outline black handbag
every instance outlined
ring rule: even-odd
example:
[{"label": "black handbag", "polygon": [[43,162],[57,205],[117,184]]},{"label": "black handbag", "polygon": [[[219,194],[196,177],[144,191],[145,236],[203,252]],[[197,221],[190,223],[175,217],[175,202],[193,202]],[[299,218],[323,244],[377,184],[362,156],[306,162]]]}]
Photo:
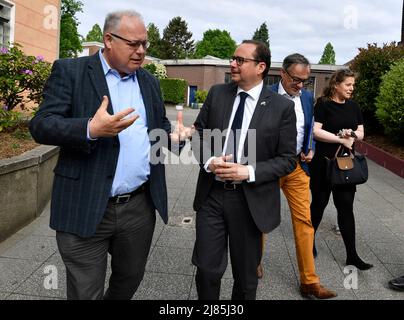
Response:
[{"label": "black handbag", "polygon": [[[351,150],[347,151],[343,150],[342,145],[336,150],[335,158],[331,159],[326,158],[327,164],[327,178],[332,187],[363,184],[368,180],[368,168],[367,164],[366,159],[363,155],[354,155]],[[342,154],[339,154],[340,150]]]}]

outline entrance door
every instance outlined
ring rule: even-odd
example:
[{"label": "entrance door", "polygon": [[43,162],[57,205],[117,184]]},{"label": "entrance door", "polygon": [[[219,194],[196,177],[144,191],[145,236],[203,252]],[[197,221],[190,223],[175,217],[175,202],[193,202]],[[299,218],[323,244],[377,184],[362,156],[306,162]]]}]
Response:
[{"label": "entrance door", "polygon": [[193,102],[194,104],[196,101],[195,97],[197,89],[197,86],[190,86],[189,89],[189,105],[191,106]]}]

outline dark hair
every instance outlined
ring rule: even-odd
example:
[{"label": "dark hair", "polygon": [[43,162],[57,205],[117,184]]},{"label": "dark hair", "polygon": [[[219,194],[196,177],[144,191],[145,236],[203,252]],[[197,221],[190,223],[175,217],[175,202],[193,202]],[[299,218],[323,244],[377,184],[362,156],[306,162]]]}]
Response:
[{"label": "dark hair", "polygon": [[282,67],[284,70],[288,70],[290,66],[294,65],[295,64],[301,64],[306,66],[310,66],[310,63],[308,59],[302,55],[298,53],[294,53],[294,54],[289,55],[283,60],[283,64]]},{"label": "dark hair", "polygon": [[268,76],[268,72],[270,68],[271,62],[271,53],[269,49],[263,42],[254,40],[243,40],[242,44],[252,44],[256,46],[256,48],[254,54],[254,59],[258,60],[259,62],[263,62],[267,65],[263,73],[262,77],[264,78]]},{"label": "dark hair", "polygon": [[341,83],[347,78],[351,77],[355,77],[355,73],[349,69],[340,69],[336,71],[335,71],[333,75],[331,77],[327,86],[324,88],[322,98],[328,99],[332,99],[333,96],[335,92],[335,85],[337,85]]}]

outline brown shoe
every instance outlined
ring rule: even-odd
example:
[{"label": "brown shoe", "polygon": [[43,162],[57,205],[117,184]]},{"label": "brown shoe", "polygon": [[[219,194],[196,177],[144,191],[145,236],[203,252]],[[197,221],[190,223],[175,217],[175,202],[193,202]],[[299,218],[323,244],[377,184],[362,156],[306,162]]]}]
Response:
[{"label": "brown shoe", "polygon": [[318,283],[313,283],[315,284],[301,284],[300,289],[302,296],[308,298],[327,299],[336,297],[337,295],[336,293],[324,287]]},{"label": "brown shoe", "polygon": [[260,263],[257,268],[257,276],[260,280],[263,276],[264,270],[262,264],[263,263]]}]

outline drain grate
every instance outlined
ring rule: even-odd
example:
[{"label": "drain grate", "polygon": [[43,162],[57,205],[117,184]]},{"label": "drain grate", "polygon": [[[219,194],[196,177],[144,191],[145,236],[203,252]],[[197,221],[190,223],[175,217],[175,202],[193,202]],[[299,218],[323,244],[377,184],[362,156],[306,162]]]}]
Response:
[{"label": "drain grate", "polygon": [[182,220],[182,224],[187,225],[188,225],[192,224],[193,218],[191,217],[184,217]]}]

